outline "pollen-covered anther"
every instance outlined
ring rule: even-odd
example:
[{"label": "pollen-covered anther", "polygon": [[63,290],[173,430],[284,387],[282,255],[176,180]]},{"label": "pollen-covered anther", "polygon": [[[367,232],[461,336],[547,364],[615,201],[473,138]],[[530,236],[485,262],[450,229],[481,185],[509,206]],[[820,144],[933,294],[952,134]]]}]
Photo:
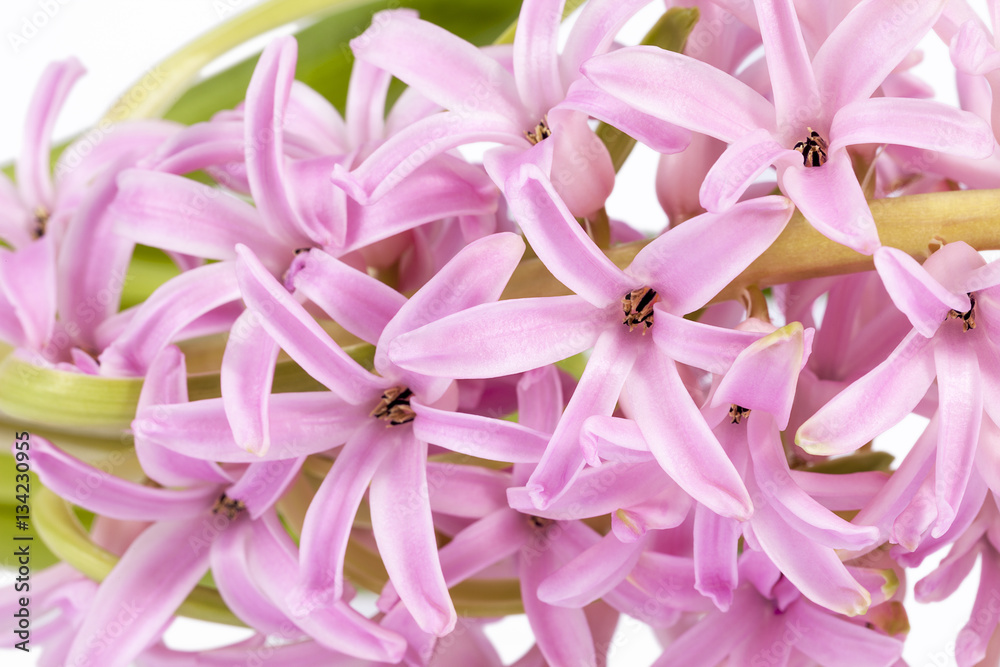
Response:
[{"label": "pollen-covered anther", "polygon": [[794,150],[802,153],[804,166],[809,167],[816,167],[824,165],[828,158],[827,153],[828,145],[825,139],[817,132],[808,127],[809,134],[805,141],[800,141],[794,146]]},{"label": "pollen-covered anther", "polygon": [[742,420],[748,417],[751,411],[750,409],[739,406],[735,404],[732,404],[728,412],[732,424],[740,424]]},{"label": "pollen-covered anther", "polygon": [[213,514],[223,513],[228,519],[232,520],[239,514],[247,508],[242,501],[230,498],[223,492],[216,502],[212,510]]},{"label": "pollen-covered anther", "polygon": [[658,300],[657,294],[651,287],[644,287],[633,290],[624,296],[622,303],[624,315],[623,323],[631,332],[635,326],[644,325],[643,332],[653,326],[654,316],[653,306]]},{"label": "pollen-covered anther", "polygon": [[525,137],[532,145],[536,145],[543,140],[549,137],[552,133],[547,121],[547,115],[545,115],[533,129],[524,132]]},{"label": "pollen-covered anther", "polygon": [[400,425],[411,421],[415,418],[416,414],[410,406],[410,399],[413,393],[409,388],[395,387],[385,391],[375,409],[371,412],[371,416],[387,422],[389,426]]},{"label": "pollen-covered anther", "polygon": [[34,210],[33,217],[34,226],[32,230],[32,234],[35,239],[41,238],[45,233],[50,214],[48,210],[43,206],[40,205]]},{"label": "pollen-covered anther", "polygon": [[970,306],[969,310],[963,313],[953,310],[949,311],[948,315],[948,319],[962,319],[963,331],[966,332],[976,327],[975,316],[976,299],[973,293],[967,293],[970,300]]}]

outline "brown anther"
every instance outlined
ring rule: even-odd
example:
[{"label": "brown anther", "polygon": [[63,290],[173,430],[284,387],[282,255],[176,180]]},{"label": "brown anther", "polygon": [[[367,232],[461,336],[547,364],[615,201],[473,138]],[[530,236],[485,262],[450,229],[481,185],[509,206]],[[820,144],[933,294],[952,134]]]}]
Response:
[{"label": "brown anther", "polygon": [[651,287],[644,287],[633,290],[624,296],[622,303],[624,315],[623,323],[631,332],[635,326],[644,325],[643,332],[653,325],[654,317],[653,307],[658,299],[657,293]]},{"label": "brown anther", "polygon": [[975,314],[976,299],[973,293],[971,292],[967,294],[970,300],[970,309],[966,312],[962,313],[955,310],[948,311],[947,319],[961,319],[963,322],[963,331],[966,332],[976,327]]},{"label": "brown anther", "polygon": [[45,233],[47,224],[50,217],[50,213],[44,206],[38,205],[33,214],[34,227],[32,231],[33,238],[37,239],[42,237]]},{"label": "brown anther", "polygon": [[735,404],[732,404],[728,412],[732,424],[740,424],[743,419],[748,417],[751,411],[750,409],[739,406]]},{"label": "brown anther", "polygon": [[533,146],[552,135],[551,130],[547,122],[547,115],[545,115],[537,125],[532,130],[523,132],[526,138]]},{"label": "brown anther", "polygon": [[807,167],[815,167],[822,166],[828,159],[827,153],[828,145],[826,141],[822,138],[820,134],[808,127],[809,134],[805,141],[800,141],[794,146],[794,150],[799,151],[803,156],[803,164]]},{"label": "brown anther", "polygon": [[303,248],[298,248],[294,250],[294,255],[298,255],[311,249],[310,247],[301,247]]},{"label": "brown anther", "polygon": [[387,422],[389,426],[400,425],[411,421],[415,418],[416,414],[410,406],[410,399],[413,393],[409,388],[399,387],[394,387],[385,391],[375,409],[371,412],[371,416]]},{"label": "brown anther", "polygon": [[551,519],[531,515],[529,518],[530,523],[536,528],[542,529],[546,528],[555,522]]},{"label": "brown anther", "polygon": [[242,501],[229,498],[225,493],[222,493],[216,502],[212,510],[212,514],[224,513],[227,518],[231,520],[235,518],[240,513],[246,509],[245,505]]}]

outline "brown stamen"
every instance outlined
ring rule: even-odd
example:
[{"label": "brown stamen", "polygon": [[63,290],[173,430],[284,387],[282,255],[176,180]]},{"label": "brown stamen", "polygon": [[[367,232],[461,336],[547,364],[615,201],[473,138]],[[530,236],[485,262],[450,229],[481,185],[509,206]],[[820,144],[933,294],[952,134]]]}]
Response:
[{"label": "brown stamen", "polygon": [[228,519],[232,520],[240,513],[246,509],[245,505],[242,501],[229,498],[224,492],[216,502],[212,510],[212,514],[224,513]]},{"label": "brown stamen", "polygon": [[536,516],[533,515],[528,517],[530,522],[535,528],[543,529],[546,528],[554,523],[554,520]]},{"label": "brown stamen", "polygon": [[545,115],[537,125],[532,130],[523,132],[526,138],[533,146],[552,135],[551,129],[547,122],[547,115]]},{"label": "brown stamen", "polygon": [[967,293],[970,300],[970,309],[966,312],[962,313],[955,310],[948,311],[947,319],[962,319],[963,323],[963,331],[966,332],[976,327],[975,314],[976,299],[973,293]]},{"label": "brown stamen", "polygon": [[728,412],[732,424],[740,424],[743,419],[748,417],[751,411],[750,409],[739,406],[735,404],[732,404]]},{"label": "brown stamen", "polygon": [[623,311],[625,315],[623,322],[631,332],[635,326],[644,325],[643,332],[653,325],[654,316],[653,307],[658,299],[657,293],[651,287],[641,287],[625,295],[622,302]]},{"label": "brown stamen", "polygon": [[34,227],[32,231],[33,237],[37,239],[42,237],[45,233],[47,224],[50,217],[49,211],[43,206],[40,205],[36,207],[33,215]]},{"label": "brown stamen", "polygon": [[809,134],[805,141],[800,141],[794,146],[794,150],[799,151],[803,156],[803,164],[807,167],[816,167],[824,165],[828,158],[827,154],[828,144],[819,134],[811,128],[807,128]]},{"label": "brown stamen", "polygon": [[371,416],[387,422],[389,426],[400,425],[412,421],[416,415],[410,405],[410,399],[413,393],[409,388],[395,387],[385,391],[375,409],[371,412]]}]

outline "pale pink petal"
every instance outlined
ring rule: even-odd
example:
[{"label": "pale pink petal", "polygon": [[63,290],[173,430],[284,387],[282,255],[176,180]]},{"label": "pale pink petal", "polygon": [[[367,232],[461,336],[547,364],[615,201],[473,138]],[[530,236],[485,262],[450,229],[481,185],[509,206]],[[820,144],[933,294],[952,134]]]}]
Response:
[{"label": "pale pink petal", "polygon": [[876,667],[891,667],[897,665],[902,653],[903,645],[901,641],[867,628],[863,625],[852,623],[804,601],[791,605],[787,612],[789,627],[798,627],[804,636],[803,641],[796,643],[796,648],[820,664],[831,667],[856,667],[861,664]]},{"label": "pale pink petal", "polygon": [[773,106],[758,93],[727,73],[700,61],[652,46],[640,46],[627,48],[591,59],[582,66],[583,74],[599,88],[644,114],[729,142],[757,129],[775,130],[775,112]]},{"label": "pale pink petal", "polygon": [[802,35],[793,0],[758,0],[755,4],[773,95],[777,126],[787,132],[793,132],[802,127],[811,116],[816,115],[820,100],[816,79]]},{"label": "pale pink petal", "polygon": [[212,546],[210,559],[213,579],[227,607],[242,620],[259,632],[266,633],[279,633],[284,625],[287,629],[288,620],[262,591],[253,579],[247,556],[247,544],[253,530],[249,521],[235,521],[222,529]]},{"label": "pale pink petal", "polygon": [[395,338],[390,344],[389,355],[394,364],[416,373],[432,374],[454,378],[493,378],[541,367],[572,356],[593,346],[604,327],[604,314],[579,296],[565,296],[510,300],[471,308]]},{"label": "pale pink petal", "polygon": [[313,249],[297,255],[289,271],[295,289],[321,308],[330,318],[361,339],[372,344],[377,342],[387,324],[407,301],[403,296],[384,283],[336,259],[319,249]]},{"label": "pale pink petal", "polygon": [[705,596],[711,598],[717,608],[722,611],[727,611],[732,603],[734,592],[738,584],[737,560],[738,556],[738,545],[742,530],[740,523],[732,519],[723,517],[710,510],[704,505],[698,504],[695,509],[693,548],[695,571],[695,588]]},{"label": "pale pink petal", "polygon": [[637,362],[625,386],[631,411],[658,463],[687,493],[720,515],[746,520],[753,512],[753,504],[739,474],[705,421],[680,378],[674,363],[656,351],[651,351]]},{"label": "pale pink petal", "polygon": [[841,392],[802,425],[796,435],[796,444],[811,454],[832,455],[854,451],[901,420],[911,412],[927,391],[935,377],[933,352],[929,347],[929,340],[912,331],[881,364]]},{"label": "pale pink petal", "polygon": [[715,374],[721,375],[726,373],[740,353],[750,345],[765,337],[764,333],[723,328],[680,317],[661,309],[656,314],[652,335],[662,353],[681,363],[701,368]]},{"label": "pale pink petal", "polygon": [[[662,235],[640,251],[625,272],[645,284],[655,288],[668,312],[683,316],[703,306],[763,252],[778,236],[790,220],[794,208],[785,197],[768,196],[741,203],[720,214],[707,213],[692,219]],[[733,238],[741,238],[739,243],[733,244]]]},{"label": "pale pink petal", "polygon": [[336,461],[320,486],[306,513],[301,540],[299,584],[296,590],[296,597],[300,602],[309,599],[339,600],[344,590],[344,559],[356,512],[372,478],[382,461],[389,455],[398,455],[397,448],[405,440],[394,427],[388,427],[373,418],[369,423],[356,431],[339,452]]},{"label": "pale pink petal", "polygon": [[349,404],[330,392],[274,393],[269,400],[271,448],[263,455],[247,452],[236,445],[221,399],[210,399],[171,405],[153,405],[139,411],[133,426],[135,437],[184,455],[211,461],[248,463],[295,458],[328,450],[340,445],[369,418],[367,409]]},{"label": "pale pink petal", "polygon": [[59,112],[76,81],[84,74],[85,69],[75,57],[49,65],[43,73],[29,105],[20,155],[16,163],[16,181],[24,204],[30,209],[41,206],[51,212],[54,202],[54,196],[50,168],[51,135]]},{"label": "pale pink petal", "polygon": [[[867,471],[851,473],[831,474],[791,470],[791,478],[795,485],[828,509],[835,511],[849,511],[868,506],[883,490],[892,475],[879,471]],[[856,524],[865,525],[863,521],[854,520]],[[908,459],[913,450],[906,455]]]},{"label": "pale pink petal", "polygon": [[202,315],[240,298],[233,262],[220,262],[203,266],[181,274],[161,286],[140,306],[124,330],[100,356],[102,373],[109,375],[142,376],[158,353],[175,338],[182,329]]},{"label": "pale pink petal", "polygon": [[345,115],[346,119],[345,135],[354,147],[378,141],[383,138],[385,104],[386,96],[392,76],[389,72],[377,67],[362,59],[357,59],[353,62],[347,95]]},{"label": "pale pink petal", "polygon": [[938,380],[940,422],[935,471],[935,492],[938,516],[931,534],[935,537],[941,537],[953,522],[966,489],[975,461],[983,410],[983,390],[976,353],[962,331],[952,327],[939,336],[934,347],[934,359]]},{"label": "pale pink petal", "polygon": [[233,430],[233,437],[240,448],[254,454],[263,455],[270,446],[270,434],[268,405],[279,348],[260,323],[260,317],[255,311],[246,310],[235,322],[226,344],[221,367],[220,379],[222,398],[228,421]]},{"label": "pale pink petal", "polygon": [[633,336],[630,341],[625,330],[606,330],[598,338],[579,383],[538,465],[532,473],[526,485],[529,494],[539,509],[545,509],[564,492],[585,464],[580,439],[580,430],[584,421],[592,415],[611,415],[641,347]]},{"label": "pale pink petal", "polygon": [[214,166],[242,162],[244,158],[244,135],[242,122],[215,120],[211,122],[195,124],[176,133],[160,144],[152,155],[147,155],[138,164],[142,169],[170,174],[181,175]]},{"label": "pale pink petal", "polygon": [[389,456],[382,461],[372,480],[369,496],[373,530],[380,555],[392,582],[404,604],[424,631],[441,637],[452,631],[457,621],[457,615],[441,571],[433,522],[428,501],[426,469],[427,447],[409,434],[389,450]]},{"label": "pale pink petal", "polygon": [[962,550],[954,548],[935,570],[917,582],[914,589],[915,599],[921,603],[925,603],[945,600],[952,595],[965,580],[976,563],[982,551],[982,547],[977,545],[970,549]]},{"label": "pale pink petal", "polygon": [[580,66],[590,57],[605,52],[611,48],[615,37],[622,26],[637,12],[646,5],[650,4],[650,0],[620,0],[616,2],[608,2],[586,3],[576,19],[559,59],[564,83],[569,84],[580,77]]},{"label": "pale pink petal", "polygon": [[995,144],[989,125],[971,113],[953,108],[936,101],[900,98],[874,98],[853,102],[838,111],[831,124],[829,152],[846,146],[869,143],[906,145],[978,159],[988,158],[992,153]]},{"label": "pale pink petal", "polygon": [[620,301],[630,291],[638,287],[602,253],[571,214],[546,177],[535,165],[525,164],[509,179],[504,187],[510,210],[534,250],[545,266],[558,280],[599,309]]},{"label": "pale pink petal", "polygon": [[634,567],[643,551],[646,543],[641,539],[630,544],[621,542],[614,534],[609,533],[593,546],[580,553],[541,582],[537,590],[539,600],[550,605],[578,608],[589,604],[602,597],[621,582]]},{"label": "pale pink petal", "polygon": [[[432,481],[429,485],[429,500],[433,512],[458,517],[477,519],[484,517],[498,510],[508,508],[506,492],[511,483],[511,479],[508,473],[475,466],[431,461],[427,465],[428,477]],[[446,480],[446,483],[433,483],[438,480]]]},{"label": "pale pink petal", "polygon": [[652,667],[672,667],[679,664],[688,667],[716,667],[725,660],[733,650],[762,628],[767,619],[762,612],[763,603],[754,592],[744,590],[736,595],[728,612],[714,610],[669,644]]},{"label": "pale pink petal", "polygon": [[308,373],[333,391],[344,400],[356,404],[362,403],[380,395],[384,389],[384,381],[366,371],[344,352],[286,289],[275,280],[248,248],[241,245],[236,248],[239,256],[235,271],[243,298],[248,308],[258,314],[260,323],[271,337]]},{"label": "pale pink petal", "polygon": [[50,342],[55,326],[57,287],[56,245],[52,235],[46,235],[17,251],[0,250],[0,288],[13,309],[27,345],[36,350],[42,350]]},{"label": "pale pink petal", "polygon": [[830,153],[826,163],[819,167],[807,167],[796,164],[779,171],[779,181],[782,190],[795,204],[810,223],[822,234],[828,238],[864,254],[872,254],[880,245],[873,217],[853,169],[849,155],[844,149]]},{"label": "pale pink petal", "polygon": [[624,463],[638,463],[650,461],[652,457],[637,424],[631,420],[600,415],[594,415],[585,420],[581,428],[581,445],[588,463],[593,466],[601,465],[602,459]]},{"label": "pale pink petal", "polygon": [[[551,167],[548,173],[555,191],[566,205],[569,211],[576,216],[589,217],[603,207],[614,186],[615,172],[610,154],[604,144],[591,128],[586,114],[563,108],[553,108],[547,116],[552,133],[547,143],[551,142],[552,154]],[[530,160],[531,154],[538,150],[538,145],[523,154]]]},{"label": "pale pink petal", "polygon": [[435,409],[414,401],[410,404],[418,416],[413,423],[414,434],[419,440],[467,455],[491,460],[515,463],[523,462],[534,463],[540,460],[549,440],[549,435],[517,423],[475,415]]},{"label": "pale pink petal", "polygon": [[277,502],[297,479],[305,460],[303,456],[295,459],[252,463],[246,468],[239,480],[225,492],[229,498],[243,502],[249,516],[255,520],[259,518]]},{"label": "pale pink petal", "polygon": [[562,3],[549,0],[526,0],[522,4],[518,19],[518,29],[515,34],[513,45],[513,57],[514,77],[520,99],[527,114],[541,117],[562,98],[564,92],[559,69],[559,29],[562,19]]},{"label": "pale pink petal", "polygon": [[781,158],[790,155],[790,150],[778,143],[769,131],[758,129],[747,134],[728,146],[706,175],[699,192],[699,201],[706,210],[714,212],[724,211],[737,203],[747,190],[765,170]]},{"label": "pale pink petal", "polygon": [[1000,585],[1000,567],[994,554],[986,553],[983,559],[978,592],[971,611],[970,620],[960,631],[956,640],[955,655],[957,663],[964,667],[979,664],[986,656],[987,647],[1000,621],[1000,607],[996,601],[997,590]]},{"label": "pale pink petal", "polygon": [[518,420],[521,425],[546,433],[552,433],[557,426],[566,404],[564,388],[566,379],[565,373],[555,366],[550,366],[532,370],[523,374],[516,384],[518,415]]},{"label": "pale pink petal", "polygon": [[31,232],[33,225],[33,213],[22,203],[16,187],[6,174],[0,172],[0,237],[10,246],[14,248],[20,248],[30,243],[33,239]]},{"label": "pale pink petal", "polygon": [[[190,544],[202,545],[200,535],[204,528],[200,521],[159,521],[147,529],[136,539],[101,585],[71,647],[67,664],[99,664],[105,667],[126,667],[161,632],[177,608],[209,568],[209,545],[193,548]],[[124,626],[127,621],[128,631],[111,634],[108,628]]]},{"label": "pale pink petal", "polygon": [[870,97],[891,72],[920,41],[937,20],[947,0],[930,0],[889,12],[881,0],[865,0],[859,4],[839,23],[820,48],[813,59],[813,66],[822,101],[827,109],[837,110],[852,102]]},{"label": "pale pink petal", "polygon": [[920,334],[929,338],[934,334],[945,320],[950,310],[954,310],[964,313],[971,308],[969,297],[963,294],[955,294],[944,287],[910,256],[895,248],[881,247],[875,253],[875,265],[886,289],[895,304],[906,316]]}]

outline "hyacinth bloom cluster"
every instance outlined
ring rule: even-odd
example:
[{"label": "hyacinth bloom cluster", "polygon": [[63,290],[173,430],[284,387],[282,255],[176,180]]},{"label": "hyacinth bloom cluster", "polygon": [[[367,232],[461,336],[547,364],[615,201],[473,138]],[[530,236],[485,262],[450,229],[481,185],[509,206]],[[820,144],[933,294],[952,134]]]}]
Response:
[{"label": "hyacinth bloom cluster", "polygon": [[[28,377],[57,401],[59,386],[131,387],[135,395],[115,394],[127,428],[98,416],[48,423],[0,387],[0,408],[13,423],[32,417],[31,464],[49,508],[62,508],[62,531],[43,516],[41,536],[63,560],[33,578],[34,635],[47,665],[151,665],[317,664],[504,665],[487,631],[498,617],[524,612],[534,643],[516,665],[607,666],[636,621],[653,629],[662,647],[654,665],[905,666],[907,571],[939,551],[948,555],[915,589],[919,603],[949,598],[981,561],[978,595],[967,626],[951,641],[959,666],[1000,663],[1000,265],[980,251],[1000,248],[997,86],[1000,3],[990,2],[992,28],[961,0],[829,2],[822,8],[791,0],[586,1],[566,26],[562,1],[524,0],[511,43],[479,47],[403,8],[378,12],[356,40],[344,111],[295,77],[299,43],[288,35],[265,46],[241,103],[192,126],[156,119],[124,122],[84,152],[70,145],[50,168],[51,128],[83,66],[72,60],[51,65],[35,91],[13,180],[0,174],[0,338],[11,349],[0,370]],[[649,221],[609,217],[623,143],[627,137],[662,155],[654,187],[670,224],[650,237],[636,229]],[[175,617],[191,615],[246,627],[246,640],[193,655],[163,639]],[[927,36],[946,41],[960,93],[960,107],[940,102],[911,69]],[[142,272],[152,249],[175,274],[126,304],[127,276]],[[887,431],[912,414],[922,418],[921,434],[895,462],[883,452]],[[648,5],[663,11],[641,46],[621,43],[622,27]],[[107,440],[126,464],[105,470],[92,447]],[[19,602],[4,596],[0,608],[9,620]],[[127,632],[109,632],[126,610]]]}]

